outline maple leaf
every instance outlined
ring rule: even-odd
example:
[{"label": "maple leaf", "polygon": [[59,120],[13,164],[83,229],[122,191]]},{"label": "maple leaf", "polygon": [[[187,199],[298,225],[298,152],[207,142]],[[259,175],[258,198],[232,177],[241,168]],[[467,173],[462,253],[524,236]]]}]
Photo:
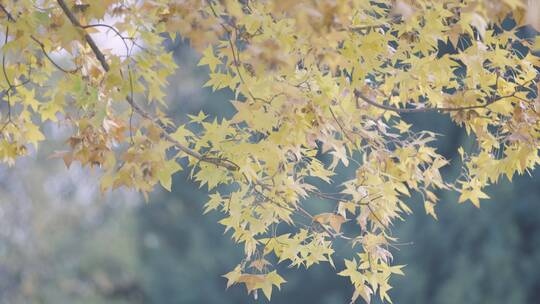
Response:
[{"label": "maple leaf", "polygon": [[210,69],[211,72],[215,72],[218,65],[222,64],[221,60],[215,56],[214,51],[212,46],[208,46],[203,53],[203,55],[201,59],[198,64],[200,66],[204,65],[208,65]]},{"label": "maple leaf", "polygon": [[240,278],[242,274],[241,273],[241,268],[240,266],[236,266],[235,269],[228,273],[222,276],[225,277],[227,280],[227,288],[228,288],[237,282]]},{"label": "maple leaf", "polygon": [[166,162],[165,162],[163,167],[158,171],[158,176],[160,183],[163,187],[164,188],[170,192],[171,191],[172,183],[172,175],[181,170],[183,168],[175,161],[177,160],[170,160]]},{"label": "maple leaf", "polygon": [[[502,177],[526,173],[540,163],[538,132],[540,98],[532,98],[531,88],[538,85],[540,59],[534,51],[540,49],[539,39],[522,38],[517,30],[495,31],[509,15],[519,29],[528,23],[538,28],[538,1],[507,0],[458,1],[405,0],[365,1],[208,1],[190,0],[170,2],[105,0],[99,5],[57,0],[52,15],[35,6],[33,1],[5,0],[0,5],[3,36],[0,131],[0,162],[10,166],[51,136],[42,125],[49,120],[68,129],[67,151],[55,154],[69,167],[72,163],[101,168],[100,188],[103,192],[123,186],[141,192],[146,200],[158,184],[171,191],[174,173],[189,168],[189,177],[212,192],[203,212],[214,210],[223,214],[219,222],[244,249],[244,262],[226,275],[227,287],[240,282],[255,297],[260,289],[270,300],[273,287],[285,282],[272,268],[273,259],[298,267],[327,262],[332,265],[336,238],[351,239],[359,259],[345,260],[346,269],[338,274],[349,276],[355,289],[352,298],[369,302],[374,294],[389,303],[390,275],[402,274],[400,266],[391,265],[391,225],[412,211],[404,199],[422,194],[426,213],[434,217],[439,189],[459,191],[459,204],[470,200],[477,208],[488,195],[482,190]],[[176,114],[166,90],[178,69],[173,50],[165,47],[165,37],[183,37],[201,57],[197,66],[209,66],[208,81],[202,86],[229,92],[234,110],[217,113],[206,108],[184,118]],[[407,123],[406,113],[426,113],[449,116],[470,135],[473,144],[458,148],[463,173],[457,182],[445,182],[440,169],[449,162],[431,146],[440,136]],[[302,204],[318,203],[312,192],[335,205],[312,216]],[[119,51],[94,38],[105,30],[123,47]],[[330,184],[340,181],[336,194],[324,194],[317,180]],[[351,229],[351,237],[340,233],[349,215],[361,229]],[[276,227],[283,222],[291,228],[287,234],[276,235]],[[305,216],[324,230],[303,228]],[[112,15],[112,23],[87,23]],[[525,52],[515,50],[516,44],[530,49]],[[455,47],[448,53],[447,41]],[[350,178],[342,172],[355,171]]]},{"label": "maple leaf", "polygon": [[263,258],[252,261],[249,266],[261,272],[268,266],[272,264],[265,259]]},{"label": "maple leaf", "polygon": [[339,214],[329,213],[323,213],[313,216],[313,221],[319,223],[323,225],[329,225],[335,232],[339,234],[341,229],[341,225],[348,220]]},{"label": "maple leaf", "polygon": [[481,190],[478,185],[471,185],[466,188],[461,190],[461,194],[458,201],[460,203],[462,203],[468,200],[470,200],[473,204],[475,206],[478,208],[480,207],[480,199],[488,199],[489,197],[488,195],[481,191]]}]

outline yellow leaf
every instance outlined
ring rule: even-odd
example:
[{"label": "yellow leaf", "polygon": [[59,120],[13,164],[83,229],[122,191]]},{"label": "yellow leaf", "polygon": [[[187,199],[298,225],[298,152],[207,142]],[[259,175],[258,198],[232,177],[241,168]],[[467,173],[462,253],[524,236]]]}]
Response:
[{"label": "yellow leaf", "polygon": [[242,274],[241,273],[241,268],[239,264],[234,270],[222,276],[226,278],[227,278],[227,288],[228,288],[237,282],[239,282],[238,281]]},{"label": "yellow leaf", "polygon": [[410,128],[413,125],[405,123],[403,120],[400,120],[398,124],[394,126],[401,132],[399,133],[407,133]]},{"label": "yellow leaf", "polygon": [[163,167],[158,172],[158,178],[160,182],[160,183],[163,187],[164,188],[170,192],[171,191],[172,181],[172,175],[182,169],[180,165],[177,163],[175,159],[173,159],[165,162]]},{"label": "yellow leaf", "polygon": [[214,55],[213,47],[210,44],[205,50],[201,59],[198,64],[200,66],[204,65],[208,65],[210,69],[211,72],[215,72],[217,66],[221,64],[222,64],[221,60]]},{"label": "yellow leaf", "polygon": [[31,123],[27,123],[26,125],[25,136],[26,140],[37,148],[38,146],[38,142],[42,141],[46,138],[45,137],[38,127],[35,125]]},{"label": "yellow leaf", "polygon": [[424,200],[424,205],[426,213],[426,214],[430,215],[436,220],[438,219],[434,208],[436,204],[428,200],[426,200],[425,202]]},{"label": "yellow leaf", "polygon": [[469,187],[461,190],[461,194],[459,198],[459,203],[462,203],[468,200],[469,200],[479,209],[480,205],[479,199],[488,199],[489,197],[488,195],[481,191],[481,190],[478,185],[470,185]]}]

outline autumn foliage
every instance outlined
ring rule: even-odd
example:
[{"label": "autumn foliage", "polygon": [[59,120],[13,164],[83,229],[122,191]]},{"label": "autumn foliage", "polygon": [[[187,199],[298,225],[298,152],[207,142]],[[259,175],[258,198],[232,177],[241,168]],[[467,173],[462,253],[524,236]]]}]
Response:
[{"label": "autumn foliage", "polygon": [[[71,128],[65,151],[54,153],[69,167],[72,162],[100,169],[102,191],[123,187],[135,189],[147,196],[158,184],[170,191],[174,173],[190,169],[191,177],[210,191],[204,212],[215,210],[224,214],[220,222],[244,248],[245,258],[227,275],[228,285],[243,284],[256,298],[260,290],[270,300],[273,288],[286,282],[274,269],[279,262],[300,268],[328,262],[342,276],[349,277],[354,289],[352,301],[362,298],[368,303],[375,294],[387,302],[391,274],[403,274],[401,266],[392,264],[392,224],[412,212],[405,200],[414,194],[422,197],[426,212],[436,218],[436,207],[440,190],[458,191],[460,203],[468,201],[479,207],[486,186],[534,168],[539,162],[540,101],[537,88],[540,40],[519,33],[539,8],[537,1],[507,0],[476,1],[378,0],[259,1],[241,0],[127,1],[9,0],[0,2],[2,114],[0,124],[0,161],[8,166],[46,140],[41,124],[51,122]],[[164,90],[168,78],[178,67],[163,42],[181,38],[202,55],[199,65],[209,67],[208,86],[215,90],[227,89],[234,93],[235,115],[219,120],[200,112],[189,116],[189,123],[179,126],[175,117],[168,116]],[[402,119],[404,113],[433,112],[448,116],[471,136],[472,145],[458,149],[464,167],[456,180],[443,179],[439,170],[449,162],[433,148],[438,136],[431,131],[415,131]],[[323,214],[311,214],[306,206],[316,197],[332,201]],[[334,244],[339,238],[351,244],[358,254],[345,258],[335,252]],[[106,32],[122,47],[120,53],[97,43],[96,35]],[[343,180],[338,193],[325,193],[318,185],[331,182]],[[340,166],[355,168],[355,176],[338,176]],[[505,20],[517,24],[502,27]],[[334,264],[334,255],[342,261]]]}]

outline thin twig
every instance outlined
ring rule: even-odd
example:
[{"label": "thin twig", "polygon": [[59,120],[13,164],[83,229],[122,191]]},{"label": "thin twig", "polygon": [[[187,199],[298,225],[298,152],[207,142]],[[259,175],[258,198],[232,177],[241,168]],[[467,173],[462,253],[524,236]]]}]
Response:
[{"label": "thin twig", "polygon": [[[439,108],[435,107],[427,108],[399,108],[378,103],[372,99],[363,94],[360,90],[355,89],[354,94],[357,99],[359,98],[369,104],[378,108],[398,113],[413,113],[436,112],[454,112],[468,110],[485,108],[492,104],[505,99],[513,97],[516,97],[517,90],[511,94],[500,96],[494,98],[490,98],[485,104],[460,107],[447,107]],[[520,88],[524,86],[529,82],[535,79],[527,81],[525,84],[520,85]]]},{"label": "thin twig", "polygon": [[59,70],[65,73],[74,74],[78,72],[80,68],[78,67],[72,70],[68,70],[62,67],[52,59],[45,49],[45,48],[44,44],[32,35],[31,34],[30,38],[39,45],[44,55],[49,61],[54,66]]},{"label": "thin twig", "polygon": [[9,21],[15,22],[15,19],[7,10],[2,4],[0,4],[0,8],[6,15]]},{"label": "thin twig", "polygon": [[[105,71],[109,71],[110,67],[104,55],[99,48],[93,39],[90,34],[84,31],[84,37],[87,43],[90,47],[98,60]],[[67,17],[74,26],[84,29],[84,28],[69,8],[64,0],[57,0],[57,2]]]},{"label": "thin twig", "polygon": [[[45,57],[58,69],[63,72],[72,74],[76,73],[79,69],[79,67],[73,70],[68,70],[63,68],[52,59],[45,49],[45,47],[43,43],[33,35],[30,35],[30,38],[39,45]],[[0,9],[6,14],[8,21],[12,22],[16,22],[16,20],[7,10],[4,6],[0,4]]]},{"label": "thin twig", "polygon": [[[219,167],[225,168],[231,171],[237,171],[239,166],[228,160],[219,158],[208,158],[184,145],[174,138],[169,134],[167,125],[159,119],[152,116],[137,105],[131,96],[126,96],[126,101],[130,104],[134,111],[138,113],[142,117],[149,120],[160,128],[162,129],[164,138],[175,145],[179,150],[201,161],[213,164]],[[110,71],[110,67],[103,53],[89,34],[85,32],[84,37],[91,49],[103,68],[106,72]],[[80,23],[73,13],[69,8],[64,0],[57,0],[57,2],[62,9],[64,13],[73,25],[84,30],[84,26]]]},{"label": "thin twig", "polygon": [[329,110],[331,114],[341,130],[343,134],[349,141],[353,146],[355,146],[358,151],[362,151],[360,147],[358,145],[349,135],[347,131],[342,124],[333,111],[331,107],[329,107]]},{"label": "thin twig", "polygon": [[[7,74],[6,67],[6,54],[5,49],[2,53],[2,68],[3,74],[8,85],[8,90],[10,90],[14,87],[13,86],[11,83]],[[6,45],[8,41],[9,31],[9,27],[10,26],[6,25],[5,38],[4,42],[4,46]]]},{"label": "thin twig", "polygon": [[104,27],[112,31],[119,37],[120,37],[125,47],[126,51],[126,56],[130,57],[129,56],[129,48],[125,40],[132,40],[132,38],[128,37],[124,37],[116,28],[110,25],[106,24],[99,23],[97,24],[91,24],[83,26],[81,27],[84,28],[84,29],[98,27]]},{"label": "thin twig", "polygon": [[4,123],[0,129],[0,133],[2,133],[9,124],[11,124],[15,126],[17,128],[16,124],[12,121],[11,107],[10,94],[10,90],[9,88],[6,92],[7,96],[8,113],[8,117],[6,122]]},{"label": "thin twig", "polygon": [[[9,79],[6,69],[6,53],[4,50],[2,53],[2,69],[5,80],[8,86],[8,89],[4,91],[7,96],[8,116],[7,120],[3,125],[0,130],[0,132],[3,132],[6,127],[11,123],[14,123],[12,122],[11,113],[11,104],[10,97],[11,91],[14,87]],[[7,44],[9,33],[9,27],[7,24],[6,27],[4,45]],[[7,14],[9,18],[9,16],[11,15]]]}]

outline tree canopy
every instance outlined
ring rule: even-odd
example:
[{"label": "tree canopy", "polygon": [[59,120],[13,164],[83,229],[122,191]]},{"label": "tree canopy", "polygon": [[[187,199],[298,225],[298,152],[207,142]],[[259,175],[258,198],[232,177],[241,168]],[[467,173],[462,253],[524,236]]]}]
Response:
[{"label": "tree canopy", "polygon": [[[280,261],[294,268],[329,262],[339,275],[349,277],[354,289],[352,302],[362,297],[367,303],[375,295],[388,302],[389,279],[392,274],[403,274],[401,265],[392,265],[392,249],[398,241],[392,236],[391,225],[411,212],[406,199],[416,194],[422,198],[426,213],[435,217],[440,190],[458,191],[460,204],[467,201],[479,207],[486,186],[526,172],[539,163],[540,100],[538,96],[539,62],[533,51],[540,49],[540,39],[523,33],[524,26],[539,9],[537,1],[389,0],[316,0],[304,1],[194,0],[174,1],[152,0],[57,1],[7,0],[0,3],[2,111],[0,125],[0,161],[8,166],[46,140],[41,126],[48,121],[69,127],[73,134],[66,140],[66,149],[51,156],[62,158],[68,168],[73,161],[101,171],[101,191],[124,187],[136,189],[146,197],[158,184],[170,191],[174,173],[190,169],[190,176],[210,191],[204,212],[216,210],[224,215],[220,222],[244,248],[245,257],[226,277],[230,285],[244,284],[249,294],[271,296],[273,287],[286,282],[273,268]],[[186,125],[168,113],[164,90],[167,80],[178,68],[164,42],[169,39],[184,39],[201,54],[200,65],[209,67],[207,87],[234,92],[234,116],[211,118],[202,111],[189,116]],[[439,170],[449,163],[433,146],[439,134],[413,128],[403,118],[409,113],[433,112],[449,116],[470,135],[471,144],[460,148],[462,171],[456,180],[443,179]],[[358,253],[334,266],[336,240],[347,241]],[[320,197],[335,202],[322,214],[309,213],[310,199]],[[96,37],[104,32],[121,47],[117,51],[99,43]],[[355,176],[339,176],[339,167],[354,167]],[[323,183],[338,183],[339,192],[325,193]]]}]

